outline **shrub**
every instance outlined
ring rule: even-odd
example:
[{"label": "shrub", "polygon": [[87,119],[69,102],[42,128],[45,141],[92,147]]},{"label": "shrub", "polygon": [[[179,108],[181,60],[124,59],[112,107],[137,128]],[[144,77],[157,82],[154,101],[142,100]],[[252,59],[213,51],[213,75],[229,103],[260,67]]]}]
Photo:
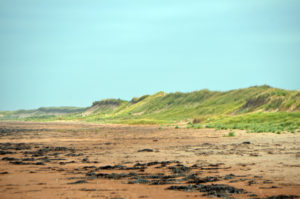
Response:
[{"label": "shrub", "polygon": [[234,133],[231,129],[228,134],[228,137],[234,137],[235,135],[235,131]]},{"label": "shrub", "polygon": [[150,95],[146,95],[139,97],[140,98],[134,97],[132,98],[131,103],[134,104],[139,102],[148,97]]},{"label": "shrub", "polygon": [[193,128],[197,129],[201,129],[203,127],[199,124],[195,125],[193,125]]},{"label": "shrub", "polygon": [[121,99],[104,99],[100,101],[97,101],[93,102],[93,106],[98,105],[114,105],[118,106],[121,105],[122,101]]},{"label": "shrub", "polygon": [[208,124],[204,126],[207,128],[214,128],[213,124]]},{"label": "shrub", "polygon": [[199,118],[194,118],[193,120],[193,124],[196,124],[201,122],[202,120]]}]

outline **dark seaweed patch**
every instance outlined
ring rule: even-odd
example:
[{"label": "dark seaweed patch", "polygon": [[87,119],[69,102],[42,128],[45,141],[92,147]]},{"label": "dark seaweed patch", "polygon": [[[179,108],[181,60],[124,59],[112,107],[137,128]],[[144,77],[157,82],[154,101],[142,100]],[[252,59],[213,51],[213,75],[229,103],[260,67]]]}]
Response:
[{"label": "dark seaweed patch", "polygon": [[153,152],[153,149],[140,149],[142,150],[138,150],[138,152]]},{"label": "dark seaweed patch", "polygon": [[67,184],[83,184],[88,182],[84,180],[80,180],[78,181],[77,181],[69,183]]},{"label": "dark seaweed patch", "polygon": [[242,189],[238,189],[234,187],[228,185],[222,184],[214,184],[208,185],[198,184],[200,185],[196,185],[178,186],[171,186],[166,189],[170,190],[189,191],[194,191],[205,192],[207,196],[224,197],[229,197],[230,194],[238,194],[245,193],[247,192]]}]

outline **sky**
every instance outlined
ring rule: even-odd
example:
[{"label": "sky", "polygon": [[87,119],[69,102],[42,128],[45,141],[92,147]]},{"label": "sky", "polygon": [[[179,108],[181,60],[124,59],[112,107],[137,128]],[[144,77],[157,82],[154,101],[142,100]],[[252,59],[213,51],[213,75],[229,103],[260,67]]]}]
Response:
[{"label": "sky", "polygon": [[253,0],[249,1],[233,0],[91,0],[0,0],[0,110],[30,109],[48,106],[90,106],[94,101],[106,98],[119,98],[128,100],[146,94],[153,94],[160,91],[169,92],[187,92],[204,89],[224,91],[234,89],[266,84],[275,87],[294,90],[300,88],[300,0]]}]

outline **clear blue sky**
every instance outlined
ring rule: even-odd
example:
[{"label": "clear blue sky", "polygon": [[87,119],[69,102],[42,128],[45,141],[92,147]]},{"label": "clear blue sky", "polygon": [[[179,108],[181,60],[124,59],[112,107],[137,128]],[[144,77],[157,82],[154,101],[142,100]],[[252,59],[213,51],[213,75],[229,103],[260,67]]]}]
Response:
[{"label": "clear blue sky", "polygon": [[117,98],[128,99],[145,94],[152,94],[160,91],[171,92],[180,91],[185,92],[207,88],[213,90],[226,90],[264,84],[287,89],[300,89],[300,0],[294,0],[186,0],[88,0],[0,0],[0,110],[30,109],[45,106],[89,106],[93,101],[105,98]]}]

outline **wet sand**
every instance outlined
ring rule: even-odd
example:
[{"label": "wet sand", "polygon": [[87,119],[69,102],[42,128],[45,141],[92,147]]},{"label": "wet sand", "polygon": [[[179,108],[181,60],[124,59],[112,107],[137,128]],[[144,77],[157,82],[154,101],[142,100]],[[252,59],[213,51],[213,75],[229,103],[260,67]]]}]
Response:
[{"label": "wet sand", "polygon": [[300,195],[300,134],[279,134],[265,133],[249,134],[244,131],[235,131],[236,137],[223,137],[229,132],[224,130],[218,131],[211,129],[174,129],[174,127],[165,127],[161,129],[157,126],[106,125],[68,122],[37,123],[29,122],[0,122],[0,198],[60,198],[64,199],[87,198],[173,198],[208,198],[212,197],[231,198],[267,198],[273,196],[280,198],[295,198]]}]

